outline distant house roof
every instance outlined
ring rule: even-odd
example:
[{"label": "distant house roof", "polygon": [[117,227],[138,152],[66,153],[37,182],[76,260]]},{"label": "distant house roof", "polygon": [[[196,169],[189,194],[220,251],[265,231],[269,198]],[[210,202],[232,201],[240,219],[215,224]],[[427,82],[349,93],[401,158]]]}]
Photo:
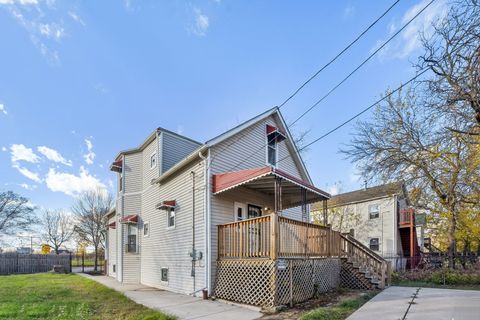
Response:
[{"label": "distant house roof", "polygon": [[[353,191],[336,195],[331,197],[328,201],[328,207],[335,207],[377,199],[389,196],[402,194],[406,195],[405,187],[403,181],[399,181],[378,186]],[[321,210],[322,205],[319,203],[314,204],[312,211]]]}]

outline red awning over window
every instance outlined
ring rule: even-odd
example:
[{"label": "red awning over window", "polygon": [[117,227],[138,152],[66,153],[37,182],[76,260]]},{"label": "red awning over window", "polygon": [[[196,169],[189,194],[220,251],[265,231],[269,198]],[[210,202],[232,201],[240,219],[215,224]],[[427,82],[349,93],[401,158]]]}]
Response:
[{"label": "red awning over window", "polygon": [[278,142],[280,142],[286,139],[286,134],[279,129],[273,126],[267,124],[266,126],[266,130],[267,136],[269,141],[274,139]]},{"label": "red awning over window", "polygon": [[123,217],[121,221],[121,223],[130,224],[137,224],[138,222],[138,215],[128,215],[124,217]]},{"label": "red awning over window", "polygon": [[156,208],[159,209],[164,209],[175,208],[176,206],[176,200],[165,200],[158,204],[157,204]]},{"label": "red awning over window", "polygon": [[115,161],[111,164],[110,169],[112,171],[118,172],[122,172],[123,162],[122,160],[118,160],[116,161]]},{"label": "red awning over window", "polygon": [[108,227],[112,229],[116,229],[116,222],[113,222],[109,224],[108,223]]}]

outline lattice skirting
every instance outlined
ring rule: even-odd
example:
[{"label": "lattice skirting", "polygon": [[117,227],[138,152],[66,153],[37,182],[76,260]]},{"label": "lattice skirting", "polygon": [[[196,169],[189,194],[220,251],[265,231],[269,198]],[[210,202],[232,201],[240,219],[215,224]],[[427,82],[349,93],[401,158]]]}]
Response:
[{"label": "lattice skirting", "polygon": [[358,272],[358,268],[355,268],[345,260],[342,262],[340,276],[340,286],[345,288],[356,289],[369,290],[373,288],[371,284],[368,279],[366,279],[363,275]]},{"label": "lattice skirting", "polygon": [[266,259],[224,260],[217,261],[217,279],[215,295],[220,298],[227,300],[270,308],[280,305],[305,301],[313,297],[317,294],[325,292],[339,286],[341,265],[340,258],[320,258],[318,259],[286,259],[282,261]]}]

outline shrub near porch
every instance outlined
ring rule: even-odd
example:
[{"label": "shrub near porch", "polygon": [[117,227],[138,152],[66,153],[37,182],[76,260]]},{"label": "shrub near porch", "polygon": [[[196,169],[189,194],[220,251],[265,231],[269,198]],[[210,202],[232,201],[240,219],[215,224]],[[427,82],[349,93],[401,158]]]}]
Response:
[{"label": "shrub near porch", "polygon": [[167,320],[175,318],[147,308],[132,301],[122,294],[90,280],[74,274],[60,274],[45,273],[41,274],[4,276],[0,278],[0,319],[91,319],[134,319]]}]

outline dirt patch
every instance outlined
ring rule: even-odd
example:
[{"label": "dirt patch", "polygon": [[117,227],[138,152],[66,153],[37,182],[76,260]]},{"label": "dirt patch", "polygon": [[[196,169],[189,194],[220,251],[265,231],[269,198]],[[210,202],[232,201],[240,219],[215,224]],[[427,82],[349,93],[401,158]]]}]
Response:
[{"label": "dirt patch", "polygon": [[335,291],[321,294],[319,297],[297,304],[292,307],[274,314],[265,315],[260,319],[265,320],[276,320],[299,319],[303,315],[309,311],[319,308],[324,307],[329,307],[339,303],[346,300],[353,299],[365,294],[365,291],[350,290],[346,291],[340,290],[342,291]]}]

